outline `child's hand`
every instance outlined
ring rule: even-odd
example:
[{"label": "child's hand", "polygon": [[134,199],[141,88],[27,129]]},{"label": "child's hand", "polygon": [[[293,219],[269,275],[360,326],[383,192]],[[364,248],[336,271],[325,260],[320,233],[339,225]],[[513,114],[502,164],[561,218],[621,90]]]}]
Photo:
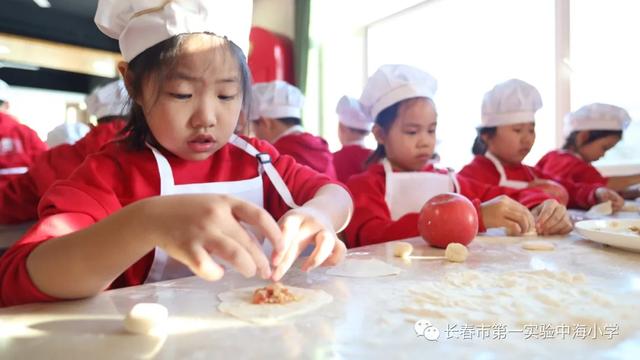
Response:
[{"label": "child's hand", "polygon": [[481,204],[481,211],[484,224],[486,228],[491,228],[502,227],[506,228],[507,234],[510,236],[523,234],[528,232],[534,228],[535,221],[533,216],[529,210],[523,205],[505,195],[501,195]]},{"label": "child's hand", "polygon": [[533,215],[536,220],[536,230],[539,235],[546,235],[567,234],[572,230],[573,226],[567,212],[566,207],[557,202],[555,199],[548,199],[531,210]]},{"label": "child's hand", "polygon": [[302,270],[307,271],[321,265],[334,265],[342,260],[346,251],[346,247],[343,242],[338,239],[333,228],[326,217],[320,212],[308,207],[302,207],[288,211],[279,221],[285,250],[281,253],[274,253],[273,263],[275,267],[272,278],[275,281],[279,281],[289,269],[295,260],[310,244],[315,243],[315,247],[312,253],[302,265]]},{"label": "child's hand", "polygon": [[595,195],[598,203],[606,202],[611,200],[613,212],[618,211],[624,206],[624,198],[615,191],[609,188],[605,187],[601,187],[596,190]]},{"label": "child's hand", "polygon": [[151,235],[155,237],[154,243],[165,250],[167,254],[189,267],[194,274],[211,281],[220,279],[224,273],[223,268],[214,262],[210,255],[215,255],[228,262],[239,272],[247,277],[254,276],[258,272],[265,280],[271,276],[271,268],[259,242],[242,227],[240,221],[253,226],[273,244],[274,251],[283,252],[284,245],[279,227],[271,215],[263,209],[251,203],[225,195],[199,194],[197,195],[178,195],[158,197],[148,199],[148,212],[143,214],[143,220],[151,230]]}]

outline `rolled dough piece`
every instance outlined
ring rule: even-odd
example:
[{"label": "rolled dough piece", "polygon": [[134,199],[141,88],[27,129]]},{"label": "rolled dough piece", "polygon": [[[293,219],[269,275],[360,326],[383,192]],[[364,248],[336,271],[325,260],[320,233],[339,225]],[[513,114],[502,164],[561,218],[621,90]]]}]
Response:
[{"label": "rolled dough piece", "polygon": [[552,251],[555,249],[555,245],[553,243],[546,241],[524,241],[522,244],[522,248],[527,249],[525,250],[544,251]]},{"label": "rolled dough piece", "polygon": [[254,292],[260,287],[251,287],[236,289],[217,295],[221,301],[217,309],[222,312],[243,320],[258,324],[265,325],[276,323],[281,320],[313,311],[320,307],[333,301],[333,297],[329,294],[322,290],[314,289],[307,289],[288,286],[289,291],[298,297],[298,300],[283,304],[253,304],[252,299]]},{"label": "rolled dough piece", "polygon": [[459,243],[449,243],[445,251],[445,257],[448,261],[453,262],[465,262],[468,256],[468,249],[463,245]]},{"label": "rolled dough piece", "polygon": [[406,257],[410,256],[413,250],[413,246],[409,243],[405,242],[399,242],[394,245],[394,256],[397,257],[406,258]]},{"label": "rolled dough piece", "polygon": [[379,277],[399,274],[402,270],[385,262],[377,259],[347,259],[340,264],[326,271],[326,275],[363,278]]},{"label": "rolled dough piece", "polygon": [[590,217],[597,217],[611,215],[613,212],[612,206],[612,202],[610,201],[605,201],[605,202],[597,204],[593,206],[587,211],[586,215]]},{"label": "rolled dough piece", "polygon": [[155,303],[138,303],[129,311],[124,320],[124,326],[127,331],[133,333],[147,335],[164,332],[168,317],[168,309],[163,305]]}]

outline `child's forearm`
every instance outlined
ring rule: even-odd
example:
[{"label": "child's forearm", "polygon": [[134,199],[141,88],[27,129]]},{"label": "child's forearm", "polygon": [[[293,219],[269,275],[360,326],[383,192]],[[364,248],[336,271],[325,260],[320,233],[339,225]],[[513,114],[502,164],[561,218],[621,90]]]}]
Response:
[{"label": "child's forearm", "polygon": [[317,192],[314,197],[303,205],[304,207],[313,209],[325,215],[336,232],[339,232],[343,230],[349,222],[353,213],[353,202],[348,192],[341,186],[333,184],[329,184],[321,187]]},{"label": "child's forearm", "polygon": [[87,228],[70,234],[49,240],[36,247],[27,259],[27,268],[32,281],[39,290],[51,296],[66,299],[82,298],[96,295],[105,289],[126,269],[154,248],[153,239],[153,230],[145,220],[145,202],[141,202],[131,205]]},{"label": "child's forearm", "polygon": [[628,175],[626,176],[616,176],[608,178],[607,187],[619,192],[626,190],[630,186],[640,183],[640,175]]}]

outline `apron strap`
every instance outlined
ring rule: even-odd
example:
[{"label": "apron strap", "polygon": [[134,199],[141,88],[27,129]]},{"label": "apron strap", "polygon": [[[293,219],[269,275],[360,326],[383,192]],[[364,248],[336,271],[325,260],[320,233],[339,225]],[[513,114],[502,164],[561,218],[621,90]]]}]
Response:
[{"label": "apron strap", "polygon": [[299,207],[293,199],[292,195],[284,181],[271,162],[271,158],[269,154],[260,152],[248,142],[234,134],[232,134],[230,138],[230,143],[241,149],[258,160],[260,169],[264,171],[284,202],[292,209]]},{"label": "apron strap", "polygon": [[174,182],[172,170],[170,165],[167,159],[154,147],[147,143],[146,146],[151,149],[157,163],[159,172],[160,182],[160,194],[172,194],[173,192]]},{"label": "apron strap", "polygon": [[489,159],[494,165],[500,176],[500,183],[502,183],[507,180],[506,174],[504,168],[504,167],[500,161],[493,154],[488,151],[486,152],[485,153],[485,157]]},{"label": "apron strap", "polygon": [[391,204],[391,195],[389,190],[387,189],[390,189],[390,177],[389,175],[393,173],[393,171],[390,163],[386,157],[381,160],[385,173],[385,200],[387,204]]},{"label": "apron strap", "polygon": [[6,168],[0,169],[0,175],[12,175],[23,174],[27,172],[28,171],[28,167],[13,167],[11,168]]}]

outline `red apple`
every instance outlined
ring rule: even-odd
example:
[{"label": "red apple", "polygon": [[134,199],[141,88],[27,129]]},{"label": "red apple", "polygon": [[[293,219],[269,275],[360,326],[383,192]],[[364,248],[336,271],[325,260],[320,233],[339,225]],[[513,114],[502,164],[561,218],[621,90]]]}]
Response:
[{"label": "red apple", "polygon": [[444,193],[435,196],[426,202],[420,212],[418,223],[419,232],[423,239],[432,246],[440,248],[445,248],[450,243],[459,243],[465,245],[469,244],[473,240],[477,233],[478,229],[478,216],[475,208],[470,200],[463,196],[455,193]]},{"label": "red apple", "polygon": [[555,181],[546,179],[537,179],[529,182],[528,188],[537,188],[541,190],[555,199],[560,203],[566,206],[569,200],[569,195],[565,187]]}]

